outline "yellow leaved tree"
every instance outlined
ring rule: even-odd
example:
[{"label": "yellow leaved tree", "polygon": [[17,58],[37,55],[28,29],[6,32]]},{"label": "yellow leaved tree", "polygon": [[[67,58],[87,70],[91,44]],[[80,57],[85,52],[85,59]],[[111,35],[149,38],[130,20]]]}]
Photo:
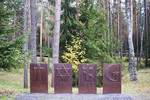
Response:
[{"label": "yellow leaved tree", "polygon": [[85,53],[85,49],[83,49],[81,43],[82,45],[82,39],[81,41],[79,37],[76,37],[72,36],[72,40],[73,40],[69,46],[69,43],[68,45],[66,40],[66,45],[65,47],[67,51],[67,52],[64,53],[62,57],[65,62],[68,63],[72,63],[73,75],[73,85],[76,86],[77,86],[78,76],[78,64],[81,63],[85,63],[86,60],[88,60],[84,57]]}]

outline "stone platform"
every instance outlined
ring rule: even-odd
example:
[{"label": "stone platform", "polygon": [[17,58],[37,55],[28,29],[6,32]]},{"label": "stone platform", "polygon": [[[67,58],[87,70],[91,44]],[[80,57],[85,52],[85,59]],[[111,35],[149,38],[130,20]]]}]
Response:
[{"label": "stone platform", "polygon": [[49,94],[35,93],[31,94],[25,93],[21,94],[20,94],[16,100],[148,100],[145,96],[141,97],[131,95],[119,94],[104,94],[106,95],[98,94]]}]

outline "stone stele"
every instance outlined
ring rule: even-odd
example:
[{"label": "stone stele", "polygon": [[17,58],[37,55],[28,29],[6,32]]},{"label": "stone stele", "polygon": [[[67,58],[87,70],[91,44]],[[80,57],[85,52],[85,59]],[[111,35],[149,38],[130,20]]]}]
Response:
[{"label": "stone stele", "polygon": [[70,93],[71,95],[72,91],[72,65],[70,62],[69,64],[65,63],[57,63],[59,64],[54,64],[54,92],[55,94],[62,93]]},{"label": "stone stele", "polygon": [[121,94],[121,64],[104,64],[103,67],[103,94],[117,93]]},{"label": "stone stele", "polygon": [[81,63],[83,64],[79,64],[78,68],[79,66],[79,71],[78,76],[79,74],[78,78],[79,77],[78,83],[79,87],[79,94],[96,94],[97,92],[97,65],[95,64]]},{"label": "stone stele", "polygon": [[46,63],[30,63],[30,93],[48,93],[48,67]]}]

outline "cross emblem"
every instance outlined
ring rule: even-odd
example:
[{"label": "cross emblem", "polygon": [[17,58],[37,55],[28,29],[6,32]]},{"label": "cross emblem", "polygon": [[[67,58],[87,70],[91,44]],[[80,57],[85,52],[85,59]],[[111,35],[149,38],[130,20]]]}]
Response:
[{"label": "cross emblem", "polygon": [[82,67],[83,69],[83,74],[85,75],[85,79],[88,81],[90,77],[91,79],[93,77],[93,75],[89,73],[92,71],[93,71],[93,67],[90,67],[89,64],[86,64],[86,67]]},{"label": "cross emblem", "polygon": [[67,77],[71,77],[69,73],[70,68],[66,68],[66,67],[63,63],[62,67],[56,68],[57,72],[58,72],[57,76],[62,78],[60,79],[63,80]]},{"label": "cross emblem", "polygon": [[36,66],[38,67],[34,67],[34,70],[37,74],[38,79],[36,80],[41,81],[41,72],[44,71],[44,67],[40,67],[40,65]]}]

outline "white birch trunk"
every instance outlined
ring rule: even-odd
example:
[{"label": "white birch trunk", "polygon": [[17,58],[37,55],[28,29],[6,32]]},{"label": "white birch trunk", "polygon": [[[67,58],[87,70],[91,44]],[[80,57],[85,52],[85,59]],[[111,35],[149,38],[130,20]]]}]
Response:
[{"label": "white birch trunk", "polygon": [[[132,29],[132,21],[130,15],[130,9],[132,6],[130,8],[129,0],[126,0],[126,9],[127,23],[127,29],[128,37],[129,51],[129,67],[130,81],[136,81],[137,79],[137,78],[136,74],[137,76],[136,72],[135,59],[134,46],[133,47],[132,33],[133,32]],[[131,1],[132,3],[132,0]]]}]

